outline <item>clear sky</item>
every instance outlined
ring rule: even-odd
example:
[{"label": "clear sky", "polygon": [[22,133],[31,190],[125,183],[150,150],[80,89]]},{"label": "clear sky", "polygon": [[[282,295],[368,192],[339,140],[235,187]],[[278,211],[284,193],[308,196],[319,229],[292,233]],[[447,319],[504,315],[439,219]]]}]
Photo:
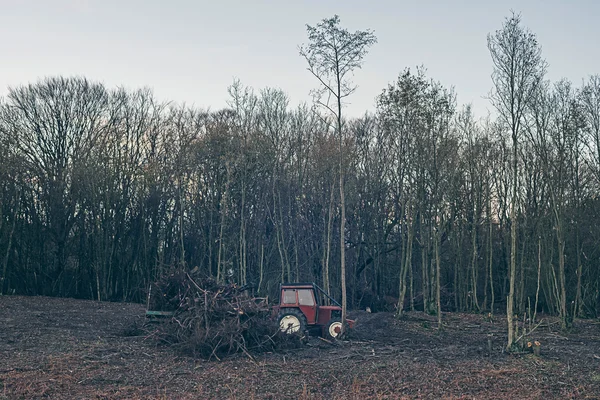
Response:
[{"label": "clear sky", "polygon": [[555,80],[565,76],[577,84],[591,74],[600,73],[600,0],[525,0],[521,1],[461,0],[384,0],[220,0],[0,0],[0,96],[6,95],[7,87],[32,82],[49,75],[82,75],[110,86],[151,87],[158,99],[182,102],[204,108],[218,109],[226,105],[228,87],[235,77],[257,90],[265,86],[278,87],[289,93],[293,106],[301,101],[310,101],[309,92],[317,83],[306,69],[305,61],[298,55],[298,46],[306,41],[305,24],[315,25],[322,19],[338,14],[344,27],[352,31],[369,28],[375,31],[378,41],[367,56],[362,70],[357,72],[353,80],[360,87],[348,101],[347,114],[357,116],[374,109],[374,98],[405,68],[423,64],[428,70],[428,76],[457,89],[459,103],[473,103],[477,115],[483,117],[490,105],[484,98],[491,88],[490,74],[492,69],[485,36],[499,28],[512,9],[522,14],[523,23],[538,35],[546,60],[550,63],[549,78]]}]

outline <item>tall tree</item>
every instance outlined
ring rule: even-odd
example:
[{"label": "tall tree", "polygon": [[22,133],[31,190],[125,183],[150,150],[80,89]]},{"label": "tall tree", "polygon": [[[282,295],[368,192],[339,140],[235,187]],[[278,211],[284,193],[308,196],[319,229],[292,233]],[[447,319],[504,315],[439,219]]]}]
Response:
[{"label": "tall tree", "polygon": [[75,173],[100,142],[109,124],[105,121],[110,120],[107,110],[109,94],[101,84],[92,83],[82,78],[64,78],[49,78],[37,83],[9,89],[6,116],[7,133],[15,137],[15,146],[25,159],[26,164],[39,183],[39,188],[42,194],[41,201],[45,207],[47,223],[52,239],[54,268],[51,274],[52,282],[47,287],[52,287],[51,294],[61,294],[67,259],[66,247],[70,232],[74,225],[77,212],[76,191],[82,182],[76,178]]},{"label": "tall tree", "polygon": [[491,103],[499,113],[499,117],[510,132],[512,141],[512,192],[510,218],[511,230],[510,262],[509,273],[509,292],[507,303],[508,337],[507,348],[511,348],[514,340],[513,315],[516,269],[517,235],[517,223],[516,212],[518,197],[518,147],[524,115],[534,96],[535,91],[545,72],[546,64],[541,55],[541,48],[538,43],[536,35],[521,25],[521,16],[513,12],[511,16],[505,20],[502,29],[498,30],[493,34],[488,34],[488,46],[494,67],[492,75],[492,79],[494,86],[490,96]]},{"label": "tall tree", "polygon": [[[351,82],[349,75],[356,69],[361,67],[369,48],[377,42],[376,36],[371,30],[359,31],[352,33],[340,26],[340,17],[336,14],[334,17],[323,20],[315,26],[306,25],[309,44],[300,47],[300,55],[304,57],[308,64],[308,70],[319,80],[320,88],[315,93],[317,103],[331,112],[336,119],[336,128],[339,139],[339,165],[340,169],[339,180],[341,217],[340,228],[340,251],[342,302],[342,335],[344,334],[347,303],[345,267],[345,225],[344,164],[342,125],[342,101],[356,90],[356,86]],[[331,104],[332,97],[335,104]]]}]

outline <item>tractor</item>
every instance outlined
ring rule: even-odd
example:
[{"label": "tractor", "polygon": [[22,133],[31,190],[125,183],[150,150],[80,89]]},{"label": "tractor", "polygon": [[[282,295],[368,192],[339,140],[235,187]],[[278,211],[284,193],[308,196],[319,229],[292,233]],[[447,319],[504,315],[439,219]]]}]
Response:
[{"label": "tractor", "polygon": [[[321,336],[330,339],[337,339],[340,335],[342,326],[341,315],[342,306],[315,283],[289,283],[280,285],[280,300],[278,305],[273,307],[274,315],[278,318],[279,329],[286,334],[302,334],[318,331]],[[355,321],[346,319],[346,327],[354,328]],[[333,305],[325,305],[325,299],[329,299]]]}]

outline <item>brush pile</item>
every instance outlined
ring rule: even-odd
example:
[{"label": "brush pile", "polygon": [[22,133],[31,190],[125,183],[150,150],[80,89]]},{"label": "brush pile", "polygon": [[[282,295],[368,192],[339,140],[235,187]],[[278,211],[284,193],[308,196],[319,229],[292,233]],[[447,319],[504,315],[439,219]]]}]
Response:
[{"label": "brush pile", "polygon": [[196,357],[220,360],[221,357],[241,352],[252,358],[250,353],[272,351],[290,344],[290,339],[279,333],[276,320],[271,318],[271,310],[265,298],[250,297],[247,288],[232,284],[221,284],[212,278],[200,276],[196,273],[178,269],[164,276],[151,287],[148,304],[149,310],[162,311],[172,311],[172,315],[166,323],[153,324],[152,335],[161,341]]}]

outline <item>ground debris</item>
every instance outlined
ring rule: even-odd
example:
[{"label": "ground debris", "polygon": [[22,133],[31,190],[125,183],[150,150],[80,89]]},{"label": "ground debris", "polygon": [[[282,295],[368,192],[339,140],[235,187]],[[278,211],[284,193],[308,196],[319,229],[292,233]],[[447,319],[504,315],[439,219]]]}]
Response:
[{"label": "ground debris", "polygon": [[[252,353],[253,361],[242,352],[223,358],[221,362],[209,361],[181,353],[141,335],[123,336],[126,327],[132,324],[144,325],[146,304],[115,303],[44,297],[0,296],[0,399],[243,399],[270,399],[293,398],[316,399],[466,399],[526,399],[600,398],[600,345],[597,321],[576,319],[572,330],[561,333],[559,324],[552,324],[552,331],[537,329],[532,339],[541,341],[541,357],[530,354],[510,356],[504,351],[506,332],[499,315],[495,323],[490,323],[480,314],[448,313],[443,315],[445,327],[441,333],[423,312],[410,312],[398,319],[391,313],[350,312],[349,316],[358,320],[354,336],[339,346],[333,346],[317,338],[312,338],[309,346],[263,353]],[[491,352],[487,352],[487,341],[491,333],[494,339]],[[481,324],[481,329],[457,329],[451,328]],[[556,336],[569,337],[567,341]]]},{"label": "ground debris", "polygon": [[150,324],[147,328],[148,336],[194,357],[219,360],[223,357],[237,353],[242,353],[253,359],[252,353],[266,352],[289,346],[293,340],[288,336],[280,334],[277,323],[271,316],[271,309],[266,298],[249,296],[248,287],[231,284],[218,283],[214,278],[200,276],[182,269],[176,269],[165,275],[153,285],[150,291],[149,308],[156,311],[172,311],[172,315],[168,320],[158,324]]}]

